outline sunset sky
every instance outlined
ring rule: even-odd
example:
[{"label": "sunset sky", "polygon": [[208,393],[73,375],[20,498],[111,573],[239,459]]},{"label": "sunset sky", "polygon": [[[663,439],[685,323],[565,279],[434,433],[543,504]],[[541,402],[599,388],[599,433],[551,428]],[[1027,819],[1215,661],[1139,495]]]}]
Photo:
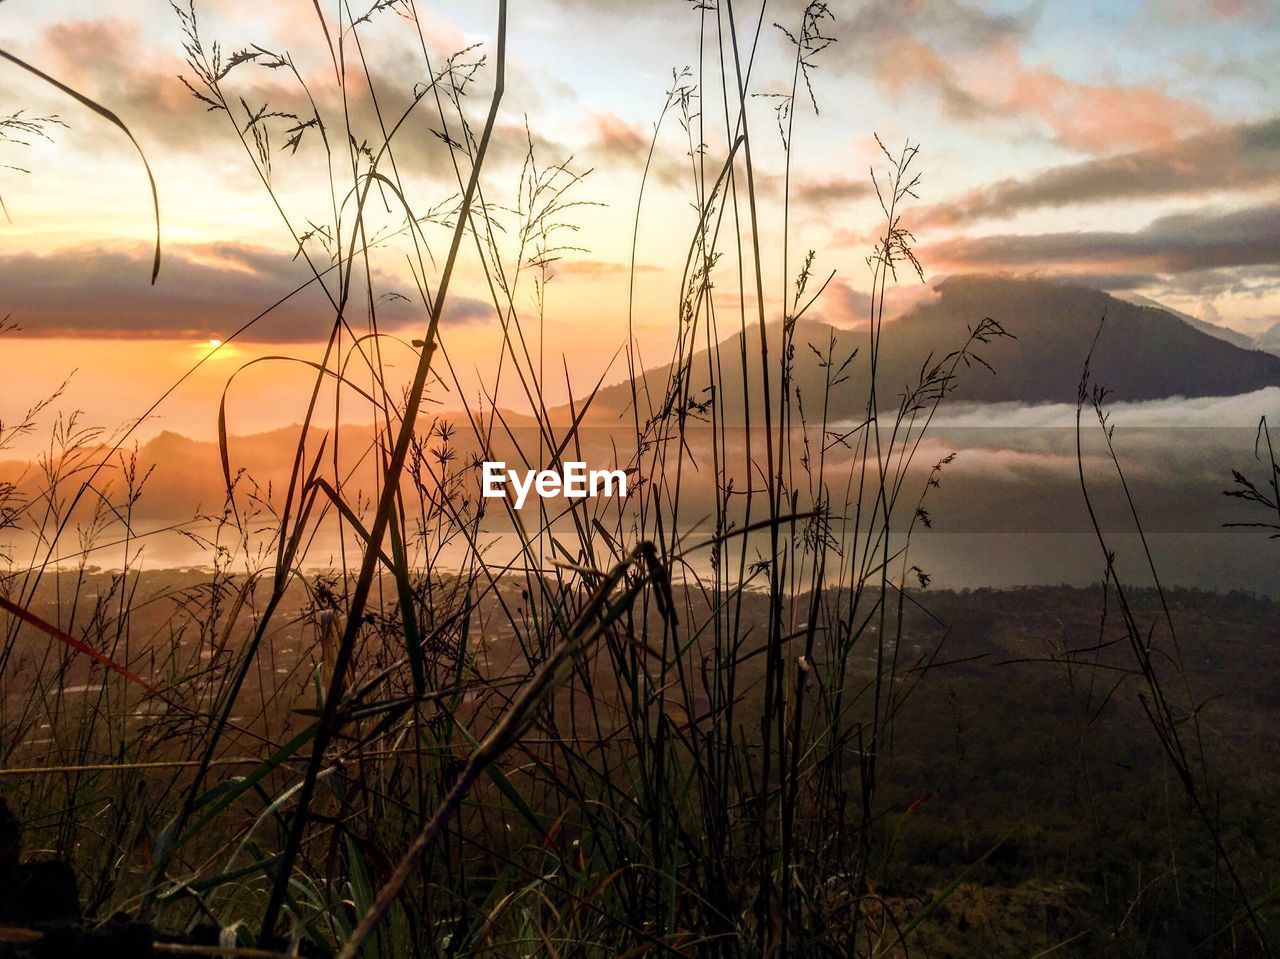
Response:
[{"label": "sunset sky", "polygon": [[[816,58],[812,81],[818,107],[797,104],[792,180],[792,246],[816,251],[816,272],[838,272],[814,314],[846,327],[864,318],[868,254],[878,217],[867,168],[879,158],[873,132],[892,147],[919,141],[920,200],[906,217],[930,282],[952,273],[999,271],[1072,276],[1113,291],[1146,296],[1198,317],[1255,334],[1280,321],[1280,7],[1266,0],[966,3],[937,0],[837,2],[824,28],[837,41]],[[139,414],[211,346],[308,277],[288,231],[224,115],[207,113],[183,87],[182,23],[164,0],[105,5],[84,0],[6,0],[0,7],[0,46],[112,108],[133,131],[156,173],[165,257],[157,285],[149,286],[152,211],[142,166],[120,131],[9,64],[0,65],[0,114],[57,115],[67,125],[0,145],[0,311],[23,329],[3,339],[2,419],[76,370],[64,401],[110,427]],[[624,377],[627,265],[640,178],[652,133],[677,69],[699,70],[699,22],[710,14],[683,0],[520,0],[512,3],[507,91],[483,184],[490,202],[509,203],[516,193],[528,122],[540,162],[593,171],[574,191],[572,246],[548,291],[544,349],[555,369],[566,352],[575,388]],[[671,112],[663,124],[639,230],[636,330],[647,359],[669,351],[686,243],[694,224],[688,138]],[[153,427],[205,438],[214,432],[217,398],[232,371],[253,356],[280,353],[314,360],[330,321],[318,296],[271,315],[211,361],[161,408]],[[229,52],[253,44],[290,55],[325,109],[333,109],[334,74],[314,8],[307,0],[205,0],[196,6],[203,34]],[[402,104],[425,75],[416,29],[393,7],[346,35],[352,51],[358,36],[383,107]],[[443,326],[446,347],[464,385],[484,380],[496,343],[494,313],[474,264],[463,264]],[[232,391],[231,415],[239,433],[295,422],[308,372],[275,366],[248,370]],[[273,182],[295,229],[331,214],[322,154],[313,135],[291,155],[279,134],[271,148]],[[492,50],[495,3],[419,3],[427,46],[435,62],[475,43]],[[401,154],[419,215],[451,193],[452,171],[426,120],[405,138]],[[767,6],[753,87],[762,94],[788,89],[791,45],[773,21],[796,30],[802,4],[774,2]],[[772,211],[781,207],[782,152],[770,98],[751,101],[762,197]],[[297,109],[297,94],[282,73],[248,64],[228,77],[228,88],[251,104]],[[387,304],[383,321],[408,338],[422,334],[424,311],[398,300]],[[387,255],[376,280],[381,291],[415,291],[402,259]],[[717,164],[724,156],[723,112],[708,111],[707,153]],[[467,103],[478,127],[492,80],[490,62]],[[741,38],[752,33],[760,8],[735,3]],[[765,238],[778,239],[776,213],[770,213]],[[786,278],[769,275],[765,290],[780,290]],[[335,31],[337,4],[321,2]],[[707,47],[703,67],[719,71]]]}]

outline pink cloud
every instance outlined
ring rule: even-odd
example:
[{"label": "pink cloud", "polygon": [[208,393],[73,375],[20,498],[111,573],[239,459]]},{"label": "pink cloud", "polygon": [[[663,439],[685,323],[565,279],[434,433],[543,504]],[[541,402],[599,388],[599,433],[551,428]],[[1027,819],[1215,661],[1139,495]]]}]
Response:
[{"label": "pink cloud", "polygon": [[590,125],[595,147],[608,158],[631,160],[642,159],[647,153],[651,140],[637,127],[611,112],[588,113],[588,121]]},{"label": "pink cloud", "polygon": [[1213,125],[1213,117],[1205,108],[1174,98],[1150,85],[1093,85],[1065,79],[1046,67],[1027,66],[1011,40],[998,42],[987,55],[994,57],[977,76],[972,88],[979,97],[1005,111],[1036,117],[1053,131],[1057,138],[1066,145],[1095,154],[1109,153],[1118,150],[1167,146],[1179,138]]},{"label": "pink cloud", "polygon": [[[555,270],[557,275],[574,276],[590,279],[598,279],[628,275],[631,269],[630,264],[592,259],[564,259],[556,263]],[[637,273],[659,272],[663,268],[650,264],[639,263],[634,266]]]},{"label": "pink cloud", "polygon": [[1089,84],[1065,78],[1048,67],[1031,65],[1024,60],[1014,38],[999,38],[974,54],[954,59],[945,58],[933,45],[914,37],[901,37],[881,49],[876,76],[891,94],[899,96],[911,89],[924,89],[938,99],[949,114],[962,119],[1007,118],[1025,120],[1041,125],[1060,144],[1095,155],[1164,146],[1214,125],[1214,118],[1205,108],[1169,95],[1151,85]]}]

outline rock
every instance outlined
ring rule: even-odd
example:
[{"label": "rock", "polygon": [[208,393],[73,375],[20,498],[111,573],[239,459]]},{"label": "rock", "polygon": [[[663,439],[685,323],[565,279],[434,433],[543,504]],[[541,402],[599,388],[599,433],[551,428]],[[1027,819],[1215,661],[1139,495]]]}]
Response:
[{"label": "rock", "polygon": [[39,861],[17,865],[4,874],[0,874],[0,922],[44,922],[77,919],[81,916],[76,880],[73,871],[64,861]]},{"label": "rock", "polygon": [[21,862],[21,824],[4,800],[0,797],[0,924],[38,923],[79,918],[81,914],[76,879],[69,865],[60,861]]},{"label": "rock", "polygon": [[6,872],[19,863],[21,848],[21,824],[11,811],[4,799],[0,796],[0,872]]},{"label": "rock", "polygon": [[155,954],[152,947],[156,939],[154,931],[146,924],[134,922],[125,917],[115,917],[96,926],[77,919],[46,923],[34,923],[27,926],[0,928],[0,959],[68,959],[73,956],[88,959],[151,959]]},{"label": "rock", "polygon": [[[0,959],[151,959],[157,955],[153,947],[157,942],[218,946],[221,930],[212,924],[198,926],[188,935],[169,935],[161,933],[148,924],[135,921],[123,913],[104,921],[82,917],[75,876],[68,863],[61,861],[21,862],[21,823],[0,797]],[[304,941],[296,953],[305,959],[328,959],[329,951]],[[283,939],[274,939],[259,946],[286,954],[289,943]]]}]

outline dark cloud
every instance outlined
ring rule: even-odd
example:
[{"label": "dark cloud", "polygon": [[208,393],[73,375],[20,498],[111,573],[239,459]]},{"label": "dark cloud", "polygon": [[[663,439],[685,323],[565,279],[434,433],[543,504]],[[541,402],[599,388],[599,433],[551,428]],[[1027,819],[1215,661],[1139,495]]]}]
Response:
[{"label": "dark cloud", "polygon": [[1280,287],[1280,265],[1263,265],[1244,268],[1216,268],[1196,270],[1164,277],[1164,284],[1153,288],[1153,295],[1197,295],[1203,297],[1216,297],[1226,295],[1251,295]]},{"label": "dark cloud", "polygon": [[[0,314],[11,313],[27,335],[46,336],[222,339],[312,276],[305,263],[279,252],[229,243],[166,248],[163,267],[155,286],[150,286],[150,252],[142,248],[75,248],[44,255],[23,253],[0,256],[0,274],[6,278],[0,297]],[[272,342],[310,341],[328,336],[335,312],[321,289],[314,284],[265,316],[240,337],[245,340]],[[425,327],[426,309],[417,301],[393,294],[403,287],[383,273],[374,272],[379,324],[390,330]],[[483,301],[453,296],[446,307],[445,323],[481,322],[492,315],[492,307]],[[347,314],[354,329],[365,329],[363,294],[350,298],[362,311],[358,320]],[[330,290],[336,288],[336,272],[328,277]]]},{"label": "dark cloud", "polygon": [[1194,194],[1223,189],[1255,189],[1280,183],[1280,117],[1263,121],[1224,127],[1161,147],[1060,166],[1028,178],[1009,178],[970,193],[950,203],[936,205],[921,214],[925,222],[956,222],[979,217],[1004,216],[1026,209],[1123,199]]},{"label": "dark cloud", "polygon": [[1183,273],[1220,268],[1265,266],[1280,263],[1280,203],[1223,212],[1185,213],[1161,217],[1143,229],[1131,233],[1104,231],[1065,232],[1034,235],[995,235],[954,240],[933,246],[926,255],[932,261],[978,269],[1038,267],[1057,272],[1075,265],[1129,272]]},{"label": "dark cloud", "polygon": [[1040,2],[1032,3],[1019,12],[1007,14],[991,13],[956,0],[875,0],[869,3],[860,3],[852,17],[840,16],[840,42],[855,44],[864,49],[877,49],[885,40],[909,34],[924,36],[950,49],[981,49],[1004,39],[1022,37],[1031,29],[1039,15]]},{"label": "dark cloud", "polygon": [[1159,275],[1144,273],[1106,272],[1087,272],[1071,271],[1070,282],[1077,285],[1109,292],[1129,291],[1148,288],[1161,282]]},{"label": "dark cloud", "polygon": [[450,296],[446,301],[441,321],[445,324],[459,325],[482,322],[495,316],[495,308],[493,304],[478,299],[456,295]]}]

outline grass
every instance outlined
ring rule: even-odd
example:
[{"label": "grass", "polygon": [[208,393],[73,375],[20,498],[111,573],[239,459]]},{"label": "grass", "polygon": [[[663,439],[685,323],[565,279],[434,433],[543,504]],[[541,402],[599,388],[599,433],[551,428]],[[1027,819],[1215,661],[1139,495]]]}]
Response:
[{"label": "grass", "polygon": [[[920,185],[917,145],[887,149],[871,174],[884,219],[867,261],[871,293],[866,344],[852,356],[797,339],[797,326],[829,284],[790,220],[791,166],[803,146],[795,115],[821,104],[817,67],[834,40],[829,6],[810,2],[779,30],[791,44],[790,87],[779,95],[753,86],[766,20],[727,1],[693,10],[702,56],[665,94],[644,176],[651,176],[663,125],[680,124],[696,227],[675,255],[682,272],[667,379],[647,377],[635,335],[635,248],[647,223],[644,180],[637,189],[626,354],[633,400],[622,418],[601,423],[592,407],[599,387],[552,409],[562,376],[541,350],[556,262],[574,255],[588,174],[568,159],[545,163],[529,130],[512,200],[498,200],[488,167],[507,88],[506,0],[498,0],[492,54],[470,47],[442,60],[432,52],[413,0],[385,0],[314,24],[333,77],[305,75],[288,54],[250,44],[229,54],[208,39],[193,1],[173,8],[183,30],[192,103],[222,117],[333,314],[320,357],[269,358],[315,372],[285,488],[259,486],[235,461],[225,401],[217,418],[227,503],[197,532],[211,568],[144,595],[131,515],[147,485],[125,443],[66,419],[56,426],[35,498],[0,489],[4,524],[34,532],[39,551],[4,577],[0,765],[26,771],[18,789],[28,825],[50,852],[75,858],[89,915],[125,910],[171,930],[215,922],[243,946],[285,952],[304,939],[343,956],[532,955],[900,955],[1007,844],[1004,833],[910,910],[880,891],[893,862],[886,830],[902,800],[888,779],[898,722],[941,658],[943,640],[908,654],[929,574],[912,563],[911,535],[931,522],[926,499],[951,460],[916,462],[934,415],[961,376],[988,375],[982,348],[1009,334],[997,320],[975,316],[965,342],[941,344],[912,385],[876,381],[890,284],[923,276],[904,217]],[[1195,714],[1178,713],[1128,595],[1108,567],[1157,734],[1234,887],[1207,948],[1223,950],[1244,927],[1267,949],[1257,885],[1240,877],[1193,765]],[[541,501],[523,510],[477,497],[479,460],[542,469],[575,459],[625,470],[633,482],[626,500]],[[503,343],[491,381],[474,401],[461,386],[443,322],[463,263],[486,288]],[[383,328],[376,276],[392,260],[412,272],[425,328],[409,345]],[[423,80],[407,95],[379,88],[374,25],[392,18],[414,46]],[[295,154],[328,172],[316,209],[292,209],[286,177]],[[408,131],[426,127],[452,193],[425,197]],[[862,423],[831,423],[826,409],[858,365],[869,373]],[[289,79],[288,103],[252,104],[234,91],[237,78],[258,69]],[[797,350],[816,352],[827,376],[815,394],[791,378]],[[778,136],[784,173],[780,195],[764,189],[757,159]],[[94,546],[122,536],[124,565],[105,575],[88,567]],[[338,564],[317,575],[308,554],[323,533],[342,544]],[[373,439],[356,453],[340,441],[359,422]],[[510,561],[485,545],[496,530],[514,547]],[[402,389],[393,368],[409,351],[414,373]],[[523,409],[497,405],[514,379]],[[762,91],[777,124],[757,124]],[[776,235],[763,227],[766,203],[781,223]],[[32,431],[43,404],[11,431]],[[428,413],[445,395],[457,414]]]}]

